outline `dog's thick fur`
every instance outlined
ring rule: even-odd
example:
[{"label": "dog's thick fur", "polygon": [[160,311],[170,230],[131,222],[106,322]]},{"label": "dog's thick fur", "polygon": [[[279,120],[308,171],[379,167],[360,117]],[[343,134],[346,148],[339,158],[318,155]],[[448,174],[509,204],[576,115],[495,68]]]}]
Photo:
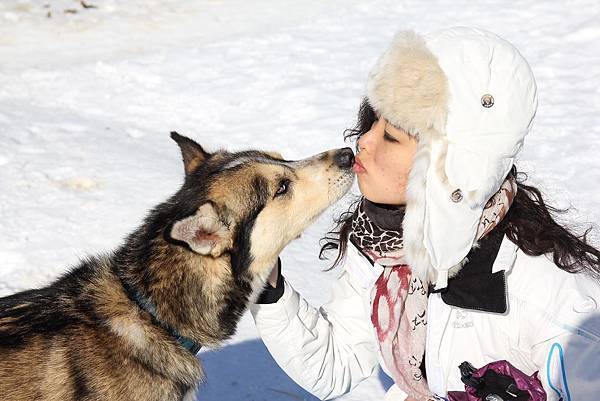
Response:
[{"label": "dog's thick fur", "polygon": [[[91,257],[47,287],[23,292],[0,299],[0,398],[12,401],[88,400],[157,401],[192,399],[203,374],[199,360],[170,334],[165,326],[203,346],[215,346],[233,334],[239,319],[247,307],[260,293],[280,251],[301,233],[314,219],[348,190],[353,180],[351,150],[346,148],[323,153],[302,161],[285,161],[276,155],[257,151],[208,153],[192,140],[173,133],[172,137],[181,147],[186,173],[185,182],[176,194],[150,212],[143,224],[128,237],[123,245],[109,255]],[[140,303],[132,291],[153,306],[155,318]]]}]

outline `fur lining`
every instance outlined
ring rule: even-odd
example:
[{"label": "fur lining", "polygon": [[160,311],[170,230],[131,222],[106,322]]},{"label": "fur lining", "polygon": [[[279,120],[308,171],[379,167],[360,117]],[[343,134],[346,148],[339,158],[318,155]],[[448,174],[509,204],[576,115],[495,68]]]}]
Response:
[{"label": "fur lining", "polygon": [[408,264],[411,266],[413,273],[419,277],[423,282],[435,282],[435,269],[432,268],[429,255],[424,245],[424,229],[426,198],[425,192],[427,173],[430,162],[431,152],[430,135],[422,135],[419,141],[411,170],[409,176],[406,197],[406,210],[405,217],[403,221],[404,243],[404,247]]},{"label": "fur lining", "polygon": [[[406,257],[414,273],[425,282],[436,282],[436,269],[432,266],[429,254],[424,245],[424,227],[426,204],[426,187],[427,173],[431,163],[431,143],[435,140],[443,140],[446,147],[445,128],[448,111],[449,92],[447,79],[436,58],[426,46],[424,39],[413,32],[408,31],[397,34],[388,50],[381,56],[369,76],[367,87],[367,94],[370,105],[392,124],[406,131],[419,139],[407,189],[406,215],[403,223]],[[445,156],[432,165],[443,182],[447,182],[444,167]],[[453,268],[452,273],[458,270]]]},{"label": "fur lining", "polygon": [[369,75],[367,87],[367,95],[370,105],[393,125],[403,129],[412,135],[417,137],[432,129],[438,132],[443,132],[446,123],[448,99],[448,86],[447,79],[436,58],[427,47],[423,38],[410,30],[396,35],[391,45],[379,59]]}]

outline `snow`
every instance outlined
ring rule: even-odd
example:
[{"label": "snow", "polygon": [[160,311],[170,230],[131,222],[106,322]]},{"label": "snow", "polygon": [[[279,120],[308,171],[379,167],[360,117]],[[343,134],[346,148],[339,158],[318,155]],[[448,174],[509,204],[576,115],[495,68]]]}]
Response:
[{"label": "snow", "polygon": [[[0,10],[0,296],[46,284],[85,255],[112,249],[138,224],[148,209],[175,191],[184,177],[179,152],[167,134],[174,129],[197,140],[208,149],[226,148],[233,150],[252,148],[280,151],[287,159],[302,158],[330,148],[343,146],[342,131],[353,124],[369,68],[397,30],[413,28],[425,32],[451,25],[475,25],[494,31],[516,44],[529,61],[538,80],[540,104],[534,130],[527,139],[519,164],[558,206],[575,206],[571,219],[579,223],[600,221],[600,140],[600,4],[596,0],[563,2],[441,1],[336,0],[305,3],[288,0],[221,1],[133,0],[86,0],[87,8],[77,1],[2,0]],[[315,399],[284,376],[260,340],[248,314],[240,322],[238,333],[219,350],[200,353],[209,377],[198,393],[201,400],[310,400]],[[339,272],[324,272],[327,264],[317,259],[319,238],[331,227],[332,217],[344,209],[343,202],[330,210],[282,253],[285,277],[315,306],[327,301],[331,282]],[[381,400],[390,381],[379,372],[343,400]]]}]

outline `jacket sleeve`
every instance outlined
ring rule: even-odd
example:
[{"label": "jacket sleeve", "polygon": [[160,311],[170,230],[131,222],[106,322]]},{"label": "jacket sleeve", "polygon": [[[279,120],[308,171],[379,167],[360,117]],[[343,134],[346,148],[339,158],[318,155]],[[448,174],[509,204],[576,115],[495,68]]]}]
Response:
[{"label": "jacket sleeve", "polygon": [[539,369],[539,378],[547,394],[549,401],[559,400],[566,401],[593,401],[598,400],[598,394],[600,390],[600,346],[597,341],[591,341],[577,334],[566,333],[536,345],[533,349],[533,358]]},{"label": "jacket sleeve", "polygon": [[[559,400],[568,401],[596,401],[600,390],[600,312],[597,307],[600,306],[600,295],[597,289],[589,292],[573,286],[568,287],[553,294],[552,299],[547,300],[552,312],[538,308],[534,312],[530,307],[527,315],[534,327],[530,328],[533,333],[532,359],[539,370],[539,378],[546,391],[549,401]],[[568,277],[567,281],[584,279],[579,277]]]},{"label": "jacket sleeve", "polygon": [[367,290],[353,282],[352,275],[345,270],[333,285],[331,301],[317,309],[308,304],[286,280],[283,296],[274,304],[254,304],[250,308],[260,335],[269,351],[282,369],[296,382],[306,390],[321,399],[330,399],[347,393],[359,383],[372,374],[378,364],[377,346],[363,302]]}]

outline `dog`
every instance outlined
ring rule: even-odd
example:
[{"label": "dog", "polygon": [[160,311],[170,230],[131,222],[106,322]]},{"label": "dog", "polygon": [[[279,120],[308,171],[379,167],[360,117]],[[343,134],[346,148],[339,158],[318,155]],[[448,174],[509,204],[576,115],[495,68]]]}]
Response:
[{"label": "dog", "polygon": [[281,251],[327,208],[347,192],[353,183],[353,151],[349,148],[331,150],[300,161],[287,161],[274,153],[255,151],[209,153],[193,140],[173,132],[171,136],[180,147],[185,171],[184,184],[174,195],[151,210],[140,227],[131,233],[120,247],[108,254],[89,257],[47,287],[25,291],[0,299],[0,398],[12,401],[97,401],[101,400],[142,401],[192,400],[204,374],[196,353],[201,347],[215,347],[234,334],[238,321],[250,303],[254,302],[265,287],[267,278]]}]

